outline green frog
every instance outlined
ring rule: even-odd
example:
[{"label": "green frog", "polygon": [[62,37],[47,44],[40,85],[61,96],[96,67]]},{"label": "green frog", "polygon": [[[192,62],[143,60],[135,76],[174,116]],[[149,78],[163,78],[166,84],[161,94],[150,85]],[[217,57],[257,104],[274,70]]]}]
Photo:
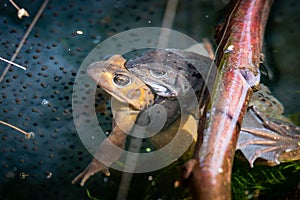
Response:
[{"label": "green frog", "polygon": [[[89,76],[98,83],[98,85],[111,95],[115,99],[116,104],[113,113],[114,120],[112,134],[106,139],[123,149],[127,134],[132,128],[134,123],[141,124],[148,123],[147,118],[140,117],[149,108],[155,104],[162,105],[167,111],[167,122],[163,132],[149,139],[159,148],[165,145],[172,139],[173,135],[171,129],[179,122],[178,117],[182,114],[184,122],[180,129],[188,134],[196,141],[197,135],[196,136],[198,122],[197,115],[197,105],[188,101],[181,104],[176,100],[186,96],[187,100],[195,94],[197,98],[201,93],[204,86],[203,75],[207,76],[211,60],[195,53],[180,50],[169,49],[165,50],[150,50],[139,56],[126,61],[121,55],[112,56],[109,60],[96,62],[90,65],[88,69]],[[299,128],[287,122],[282,121],[283,117],[277,117],[276,121],[269,119],[278,116],[282,116],[283,108],[281,104],[274,98],[269,95],[267,97],[272,99],[272,110],[276,110],[270,117],[262,104],[266,99],[260,100],[262,96],[268,94],[261,91],[254,94],[243,122],[237,148],[241,150],[252,167],[255,160],[260,157],[266,160],[266,164],[273,165],[290,159],[281,160],[280,155],[289,152],[297,151],[299,147]],[[99,147],[98,155],[111,158],[109,163],[102,163],[95,159],[91,162],[87,168],[73,180],[73,183],[81,179],[82,186],[90,176],[97,172],[102,171],[108,175],[108,167],[119,158],[120,155],[110,155],[105,148],[106,140]],[[210,79],[214,79],[213,72],[212,74]],[[199,72],[199,65],[201,68],[201,75]],[[287,156],[292,160],[291,156]]]}]

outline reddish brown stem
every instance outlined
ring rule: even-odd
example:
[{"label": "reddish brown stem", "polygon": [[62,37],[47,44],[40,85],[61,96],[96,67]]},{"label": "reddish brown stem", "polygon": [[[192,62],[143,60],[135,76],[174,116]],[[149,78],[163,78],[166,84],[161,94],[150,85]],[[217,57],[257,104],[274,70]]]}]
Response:
[{"label": "reddish brown stem", "polygon": [[[272,0],[235,0],[233,8],[219,34],[220,47],[217,52],[217,62],[220,69],[220,74],[215,94],[213,98],[213,103],[209,125],[205,132],[202,147],[197,149],[196,156],[197,163],[193,169],[191,177],[195,194],[194,199],[231,199],[231,176],[233,160],[241,122],[250,96],[252,92],[252,88],[259,84],[259,69],[260,55],[262,48],[262,41],[266,22],[270,9]],[[203,135],[201,131],[198,135]]]}]

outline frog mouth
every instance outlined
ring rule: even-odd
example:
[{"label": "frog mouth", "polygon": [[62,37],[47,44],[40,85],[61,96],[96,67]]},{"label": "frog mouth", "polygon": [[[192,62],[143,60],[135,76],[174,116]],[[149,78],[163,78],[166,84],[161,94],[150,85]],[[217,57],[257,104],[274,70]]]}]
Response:
[{"label": "frog mouth", "polygon": [[159,96],[168,97],[175,97],[177,95],[176,92],[171,90],[167,87],[162,85],[156,84],[151,83],[150,85],[149,83],[150,88],[151,86]]}]

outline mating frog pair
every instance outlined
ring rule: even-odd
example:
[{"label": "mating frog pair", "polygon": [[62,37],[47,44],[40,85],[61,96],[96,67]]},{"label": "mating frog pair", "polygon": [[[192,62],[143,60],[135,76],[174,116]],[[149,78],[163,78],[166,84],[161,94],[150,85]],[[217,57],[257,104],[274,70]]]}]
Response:
[{"label": "mating frog pair", "polygon": [[[209,70],[212,61],[208,58],[192,52],[172,49],[157,49],[148,51],[127,61],[121,55],[116,55],[105,61],[100,61],[92,63],[88,68],[88,75],[102,88],[113,97],[113,130],[109,137],[102,142],[95,157],[85,170],[74,179],[73,183],[81,179],[81,186],[95,173],[102,171],[109,176],[108,168],[113,162],[117,161],[121,154],[121,152],[110,151],[108,143],[113,143],[116,147],[124,148],[127,135],[136,124],[144,125],[154,121],[154,126],[162,121],[161,116],[157,115],[155,120],[148,117],[144,114],[155,105],[161,105],[165,110],[165,123],[161,133],[149,138],[157,148],[161,148],[172,139],[171,127],[178,125],[178,119],[181,115],[183,122],[179,129],[187,133],[187,137],[191,137],[196,141],[197,126],[199,121],[198,113],[199,109],[198,101],[201,94],[201,103],[208,103],[208,89],[205,80],[214,80],[215,76],[214,72]],[[269,91],[265,86],[261,86],[262,90],[255,92],[252,97],[247,112],[244,117],[238,142],[237,149],[240,149],[252,167],[254,162],[258,158],[264,159],[266,164],[273,165],[288,161],[300,159],[300,143],[299,127],[292,125],[287,119],[282,116],[283,108],[279,101],[270,95]],[[105,158],[106,162],[102,163],[96,158]]]}]

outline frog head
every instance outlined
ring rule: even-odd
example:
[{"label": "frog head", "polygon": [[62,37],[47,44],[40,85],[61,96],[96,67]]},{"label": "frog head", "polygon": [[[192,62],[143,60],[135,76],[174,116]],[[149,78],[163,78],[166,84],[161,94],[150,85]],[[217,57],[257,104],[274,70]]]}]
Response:
[{"label": "frog head", "polygon": [[[129,60],[125,63],[126,68],[132,73],[137,76],[141,79],[155,91],[159,96],[166,97],[175,97],[182,96],[186,93],[193,88],[193,83],[199,85],[199,78],[201,81],[201,76],[198,71],[194,68],[192,63],[187,62],[184,58],[177,54],[169,50],[155,49],[157,50],[151,50],[146,52],[140,56],[133,58]],[[198,76],[194,76],[195,73]]]},{"label": "frog head", "polygon": [[154,96],[150,88],[142,81],[127,70],[124,66],[126,60],[120,55],[113,55],[110,59],[103,61],[98,61],[93,63],[88,67],[87,71],[89,76],[102,88],[113,97],[122,103],[128,103],[132,107],[137,110],[143,110],[154,103]]}]

